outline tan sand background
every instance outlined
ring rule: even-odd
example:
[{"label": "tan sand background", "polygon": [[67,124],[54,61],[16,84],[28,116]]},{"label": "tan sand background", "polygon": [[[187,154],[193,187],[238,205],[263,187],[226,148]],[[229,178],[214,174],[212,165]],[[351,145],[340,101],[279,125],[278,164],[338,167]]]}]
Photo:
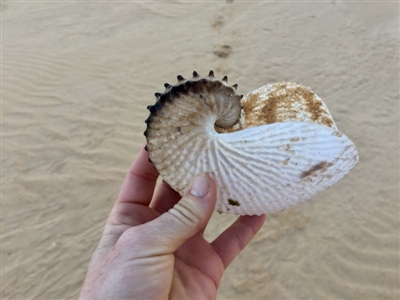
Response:
[{"label": "tan sand background", "polygon": [[[171,2],[71,3],[61,2],[2,2],[2,215],[2,298],[7,299],[72,299],[77,297],[91,256],[125,173],[144,140],[146,106],[156,101],[152,94],[162,91],[164,82],[175,83],[178,73],[188,78],[194,69],[204,76],[212,68],[219,79],[228,74],[231,84],[239,83],[238,92],[244,94],[264,84],[280,81],[294,81],[309,86],[325,100],[341,130],[353,140],[359,149],[361,162],[345,179],[305,204],[269,217],[265,225],[252,243],[227,270],[219,289],[219,299],[399,299],[399,3],[347,3],[343,1],[274,3],[250,2]],[[235,217],[227,215],[214,215],[206,235],[211,239],[231,223]]]}]

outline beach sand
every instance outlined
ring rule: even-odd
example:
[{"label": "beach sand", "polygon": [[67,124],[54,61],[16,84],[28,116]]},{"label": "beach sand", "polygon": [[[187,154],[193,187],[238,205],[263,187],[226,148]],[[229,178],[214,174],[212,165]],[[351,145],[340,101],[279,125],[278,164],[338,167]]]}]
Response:
[{"label": "beach sand", "polygon": [[[360,163],[340,182],[303,205],[270,216],[258,235],[226,272],[219,289],[218,299],[399,299],[399,3],[356,3],[329,1],[325,3],[199,2],[126,2],[78,3],[54,2],[2,2],[2,211],[1,215],[2,299],[74,299],[78,296],[92,252],[95,248],[125,173],[144,141],[146,106],[155,102],[154,93],[163,91],[164,82],[175,83],[178,74],[189,78],[194,70],[205,76],[211,68],[219,79],[228,74],[230,84],[239,83],[238,93],[244,94],[267,83],[294,81],[310,87],[326,102],[340,130],[353,140],[359,150]],[[206,234],[211,240],[234,220],[235,216],[214,214]]]}]

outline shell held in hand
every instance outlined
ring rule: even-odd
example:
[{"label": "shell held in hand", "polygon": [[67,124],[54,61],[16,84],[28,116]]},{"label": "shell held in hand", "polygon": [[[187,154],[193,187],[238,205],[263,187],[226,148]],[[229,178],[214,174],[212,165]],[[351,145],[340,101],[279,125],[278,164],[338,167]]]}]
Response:
[{"label": "shell held in hand", "polygon": [[148,108],[150,112],[145,133],[150,160],[166,182],[183,196],[193,177],[199,173],[207,173],[215,180],[217,188],[217,198],[216,211],[243,215],[258,215],[276,212],[308,199],[336,183],[350,171],[358,161],[358,152],[352,141],[339,131],[327,107],[320,98],[308,88],[294,83],[281,83],[265,85],[251,92],[244,97],[236,94],[237,85],[229,86],[226,75],[221,81],[215,79],[212,70],[207,77],[202,78],[195,72],[189,81],[178,75],[178,83],[172,86],[166,83],[164,93],[156,93],[157,102]]}]

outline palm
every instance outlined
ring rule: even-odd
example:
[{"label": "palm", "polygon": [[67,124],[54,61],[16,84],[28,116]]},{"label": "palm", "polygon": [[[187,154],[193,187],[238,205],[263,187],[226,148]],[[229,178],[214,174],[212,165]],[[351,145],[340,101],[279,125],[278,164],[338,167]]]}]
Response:
[{"label": "palm", "polygon": [[[164,260],[174,260],[165,264],[174,268],[171,281],[170,294],[185,292],[187,297],[191,299],[199,298],[202,299],[215,298],[216,292],[225,268],[222,260],[211,244],[204,238],[202,233],[200,232],[188,240],[176,251],[171,255],[165,255]],[[135,217],[127,220],[130,222],[123,224],[119,223],[118,225],[121,231],[121,235],[128,229],[138,225],[148,223],[160,215],[160,212],[147,206],[135,204],[127,203],[124,206],[124,211]],[[174,191],[170,190],[170,196],[177,199],[181,198]],[[164,270],[164,276],[168,277],[171,270]],[[172,200],[171,199],[161,199],[164,203]],[[149,270],[142,269],[144,275]],[[130,258],[134,259],[134,252]],[[184,280],[190,278],[190,281]]]},{"label": "palm", "polygon": [[[199,233],[186,242],[182,247],[175,252],[174,273],[180,275],[174,276],[171,287],[172,295],[176,289],[176,291],[180,291],[185,290],[188,297],[188,299],[200,298],[201,299],[210,299],[216,297],[217,290],[225,268],[223,262],[208,241]],[[182,281],[181,278],[190,278],[190,281]],[[187,286],[189,284],[192,286]]]},{"label": "palm", "polygon": [[[167,265],[174,265],[174,270],[173,274],[179,275],[183,278],[195,278],[194,282],[198,285],[199,289],[208,288],[207,293],[211,292],[215,294],[224,270],[224,265],[218,255],[208,241],[204,238],[202,234],[198,233],[186,242],[175,252],[173,256],[166,257],[166,259],[173,259],[173,263]],[[131,219],[126,219],[130,222],[116,224],[114,219],[108,221],[114,225],[119,227],[118,234],[122,235],[125,231],[138,225],[148,223],[160,215],[159,212],[147,206],[129,203],[125,203],[122,210],[135,217]],[[172,277],[172,290],[177,289],[181,290],[186,288],[178,276]],[[165,274],[170,274],[167,269]],[[174,195],[178,198],[180,196]]]}]

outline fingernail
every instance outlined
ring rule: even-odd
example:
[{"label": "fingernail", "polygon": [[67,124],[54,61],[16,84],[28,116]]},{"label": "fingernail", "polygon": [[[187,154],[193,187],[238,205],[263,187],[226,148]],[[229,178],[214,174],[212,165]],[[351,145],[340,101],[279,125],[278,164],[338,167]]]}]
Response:
[{"label": "fingernail", "polygon": [[192,185],[190,189],[190,194],[197,197],[201,197],[199,198],[205,197],[208,193],[209,189],[209,185],[208,178],[203,174],[198,174],[194,179]]}]

